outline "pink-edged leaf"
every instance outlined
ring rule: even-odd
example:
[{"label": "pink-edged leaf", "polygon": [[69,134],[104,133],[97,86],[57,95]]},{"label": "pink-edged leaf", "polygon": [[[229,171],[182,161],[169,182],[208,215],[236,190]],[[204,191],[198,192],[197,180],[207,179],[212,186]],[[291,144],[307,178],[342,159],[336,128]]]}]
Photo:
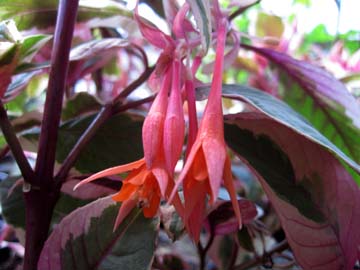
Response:
[{"label": "pink-edged leaf", "polygon": [[290,128],[260,112],[253,112],[226,116],[225,136],[229,145],[252,170],[256,174],[268,197],[277,212],[289,243],[299,264],[305,269],[319,270],[336,269],[352,269],[357,259],[357,251],[360,241],[360,191],[350,175],[341,164],[329,151]]},{"label": "pink-edged leaf", "polygon": [[41,254],[37,269],[57,270],[68,269],[146,269],[150,267],[154,255],[155,241],[159,222],[158,219],[145,219],[142,215],[142,211],[138,209],[134,209],[118,228],[113,233],[113,228],[120,204],[116,203],[110,198],[106,197],[93,202],[83,207],[76,210],[63,219],[61,223],[56,226],[46,242]]},{"label": "pink-edged leaf", "polygon": [[212,27],[211,24],[211,20],[210,5],[209,0],[187,0],[187,1],[190,6],[201,35],[201,42],[203,49],[203,53],[206,54],[210,46],[211,40],[211,31]]},{"label": "pink-edged leaf", "polygon": [[[239,230],[239,226],[231,201],[222,201],[218,203],[217,202],[217,206],[214,210],[210,212],[207,218],[208,224],[216,235],[223,235],[235,232]],[[244,199],[240,199],[238,202],[242,219],[242,224],[247,224],[251,222],[257,215],[257,211],[256,207],[254,203],[248,200]]]},{"label": "pink-edged leaf", "polygon": [[[11,82],[7,87],[6,91],[3,97],[3,103],[5,103],[9,102],[14,99],[20,94],[22,93],[22,92],[33,78],[38,74],[41,72],[37,71],[32,71],[34,72],[28,71],[30,72],[15,75],[10,78]],[[0,74],[1,78],[4,78],[4,72],[3,74],[0,67]],[[5,71],[7,74],[11,75],[13,74],[9,74],[10,69]],[[0,83],[0,89],[2,86],[1,87],[2,84],[6,85],[4,83]]]},{"label": "pink-edged leaf", "polygon": [[[132,45],[126,39],[118,38],[103,38],[105,39],[87,41],[76,46],[71,50],[70,54],[70,81],[74,81],[81,75],[83,76],[99,68],[109,62],[117,51],[122,48],[126,48]],[[44,62],[40,64],[33,64],[25,63],[17,67],[17,72],[20,73],[31,71],[36,71],[41,70],[45,68],[50,68],[50,62]],[[82,68],[84,62],[91,59],[92,60],[86,63],[86,68]],[[43,45],[44,40],[40,41],[37,42]],[[25,57],[28,51],[24,51]],[[34,44],[34,46],[39,46],[39,44]],[[30,52],[34,49],[29,48],[30,51]],[[44,39],[48,38],[44,35]],[[36,39],[31,41],[36,42]],[[76,73],[75,75],[71,73]]]},{"label": "pink-edged leaf", "polygon": [[[58,1],[54,0],[41,1],[21,0],[1,0],[2,11],[0,14],[0,20],[13,19],[20,30],[34,29],[35,28],[42,29],[52,27],[55,25],[58,6]],[[114,0],[92,1],[84,0],[79,2],[79,7],[77,19],[78,22],[88,22],[92,27],[109,26],[109,19],[115,19],[118,27],[120,18],[132,18],[132,12],[127,9],[124,4],[118,1]],[[115,23],[111,24],[115,27]]]},{"label": "pink-edged leaf", "polygon": [[[74,178],[68,180],[62,185],[61,190],[63,193],[79,199],[86,200],[91,200],[106,196],[113,194],[118,191],[113,188],[107,186],[101,185],[99,185],[95,183],[89,183],[74,191],[74,187],[78,184],[79,184],[80,180]],[[120,183],[119,183],[118,184],[119,189],[121,185]]]},{"label": "pink-edged leaf", "polygon": [[45,45],[52,37],[51,35],[37,34],[36,35],[32,35],[28,36],[23,39],[20,51],[20,55],[21,63],[30,62],[37,53],[38,53],[40,49],[44,47]]},{"label": "pink-edged leaf", "polygon": [[328,72],[321,68],[306,62],[297,60],[285,54],[268,49],[244,45],[242,46],[253,51],[269,59],[287,75],[283,76],[284,89],[283,98],[290,106],[300,113],[312,123],[317,129],[346,154],[352,158],[358,163],[360,163],[360,106],[354,97],[349,93],[344,84],[339,81]]},{"label": "pink-edged leaf", "polygon": [[94,40],[83,43],[73,48],[70,53],[70,60],[73,61],[86,60],[94,57],[98,57],[100,53],[104,58],[104,54],[113,52],[121,48],[129,47],[130,45],[128,41],[124,39],[118,38],[107,38],[99,40]]},{"label": "pink-edged leaf", "polygon": [[20,46],[19,44],[7,42],[0,42],[0,79],[1,77],[0,84],[0,98],[3,98],[8,87],[11,82],[11,77],[17,65],[18,61],[19,52]]}]

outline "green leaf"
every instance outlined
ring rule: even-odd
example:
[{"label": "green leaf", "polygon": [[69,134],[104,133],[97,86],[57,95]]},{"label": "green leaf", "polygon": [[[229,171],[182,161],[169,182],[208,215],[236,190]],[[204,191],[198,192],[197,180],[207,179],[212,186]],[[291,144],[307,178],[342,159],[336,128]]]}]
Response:
[{"label": "green leaf", "polygon": [[206,54],[210,46],[211,40],[211,32],[212,28],[211,23],[211,17],[209,0],[187,0],[190,6],[201,35],[201,42],[203,49],[204,54]]},{"label": "green leaf", "polygon": [[305,36],[305,43],[328,43],[333,41],[334,39],[334,37],[328,33],[326,28],[325,25],[321,24],[317,26],[310,32],[310,33]]},{"label": "green leaf", "polygon": [[10,192],[9,192],[13,186],[19,178],[12,177],[4,180],[0,182],[0,199],[1,205],[2,215],[7,223],[15,227],[25,228],[25,206],[22,191],[22,184],[16,187]]},{"label": "green leaf", "polygon": [[20,74],[19,74],[12,77],[12,81],[8,86],[5,95],[6,102],[10,102],[9,101],[14,99],[22,90],[26,88],[26,87],[30,82],[33,78],[35,76],[39,73],[36,72],[28,72]]},{"label": "green leaf", "polygon": [[[137,160],[143,156],[141,138],[143,117],[137,114],[131,113],[121,113],[112,117],[97,131],[95,135],[86,146],[81,153],[75,165],[76,169],[84,173],[94,173],[104,169]],[[56,158],[61,163],[73,147],[79,138],[94,119],[95,115],[91,115],[68,121],[60,126]],[[38,139],[39,129],[29,131],[23,135],[29,141],[36,145]]]},{"label": "green leaf", "polygon": [[[35,27],[40,28],[47,28],[55,25],[58,6],[58,0],[52,0],[43,1],[37,0],[0,0],[0,20],[12,19],[16,22],[18,29],[23,30],[30,29]],[[104,19],[106,18],[123,16],[130,18],[132,17],[132,13],[125,8],[124,5],[120,4],[116,1],[111,0],[93,1],[84,0],[79,2],[78,21],[81,22],[85,22],[95,18]],[[98,21],[96,25],[99,25]]]},{"label": "green leaf", "polygon": [[14,25],[13,21],[6,21],[4,22],[0,22],[0,79],[1,77],[0,84],[0,98],[3,98],[8,87],[11,82],[11,77],[17,65],[19,57],[19,53],[21,42],[20,44],[21,36]]},{"label": "green leaf", "polygon": [[140,209],[134,209],[118,228],[113,232],[113,228],[120,204],[114,202],[111,198],[107,197],[93,202],[73,212],[63,220],[54,230],[46,242],[40,257],[38,268],[56,270],[66,269],[70,270],[74,269],[103,270],[101,269],[143,270],[150,269],[155,249],[155,242],[160,219],[148,219],[144,218]]},{"label": "green leaf", "polygon": [[[267,182],[276,193],[278,197],[288,202],[292,205],[297,208],[300,213],[306,217],[316,222],[321,223],[325,221],[324,214],[320,212],[312,198],[311,194],[300,182],[297,182],[294,170],[290,160],[280,147],[273,142],[268,136],[251,131],[247,129],[242,129],[234,125],[225,125],[225,132],[226,140],[232,149],[246,159],[246,160]],[[301,181],[306,181],[306,178]]]},{"label": "green leaf", "polygon": [[[22,183],[20,182],[15,187],[14,184],[20,179],[20,175],[19,177],[14,177],[8,178],[0,182],[0,200],[1,204],[2,214],[8,224],[10,224],[15,227],[24,228],[25,230],[25,203],[23,198]],[[61,193],[60,197],[55,207],[52,220],[52,225],[54,225],[61,221],[65,216],[77,208],[85,205],[93,200],[84,200],[73,197],[64,193]]]},{"label": "green leaf", "polygon": [[240,246],[248,251],[254,252],[255,250],[255,248],[252,239],[246,226],[239,230],[238,230],[237,234],[237,238],[239,242]]},{"label": "green leaf", "polygon": [[261,12],[258,15],[256,22],[256,35],[261,37],[265,37],[267,36],[272,37],[281,38],[285,29],[285,27],[280,17],[273,15],[271,15]]},{"label": "green leaf", "polygon": [[33,35],[25,37],[22,43],[19,56],[20,62],[30,62],[35,55],[52,37],[51,35],[47,35],[39,34],[37,35]]},{"label": "green leaf", "polygon": [[296,4],[296,3],[301,4],[307,7],[310,7],[311,5],[311,0],[293,0],[293,3]]},{"label": "green leaf", "polygon": [[[324,147],[329,151],[341,159],[358,172],[360,172],[360,165],[358,164],[325,137],[317,130],[305,119],[299,114],[292,109],[285,103],[266,93],[257,89],[243,85],[223,85],[223,96],[227,98],[235,99],[243,101],[253,106],[271,118],[284,125],[312,141]],[[197,90],[198,99],[205,99],[209,90],[209,87],[202,87]]]},{"label": "green leaf", "polygon": [[66,105],[63,110],[62,113],[62,120],[66,121],[67,120],[74,118],[84,113],[98,110],[102,107],[98,99],[92,95],[89,94],[85,92],[80,92],[67,101]]},{"label": "green leaf", "polygon": [[356,51],[360,49],[360,42],[359,31],[351,30],[343,34],[340,34],[339,37],[343,42],[344,43],[344,47],[349,50],[349,53],[352,54],[356,53]]}]

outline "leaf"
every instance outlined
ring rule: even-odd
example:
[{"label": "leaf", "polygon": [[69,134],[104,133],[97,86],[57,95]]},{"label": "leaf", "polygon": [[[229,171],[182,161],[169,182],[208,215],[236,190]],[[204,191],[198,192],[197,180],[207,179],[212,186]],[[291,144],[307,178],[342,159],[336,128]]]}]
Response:
[{"label": "leaf", "polygon": [[245,225],[242,229],[237,232],[237,239],[239,243],[239,245],[243,248],[248,251],[254,252],[255,250],[254,244],[251,236],[250,235],[248,230],[246,226]]},{"label": "leaf", "polygon": [[[350,158],[342,151],[325,137],[309,123],[309,122],[283,102],[264,92],[244,85],[223,85],[223,95],[224,97],[243,101],[251,105],[279,123],[288,127],[308,139],[321,145],[341,159],[358,172],[360,172],[360,166]],[[205,99],[209,90],[209,86],[197,88],[198,99]]]},{"label": "leaf", "polygon": [[[58,1],[56,0],[39,1],[27,0],[0,0],[0,4],[1,8],[0,13],[0,20],[13,19],[20,30],[30,29],[35,27],[40,28],[47,28],[55,25],[58,6]],[[94,1],[86,0],[81,0],[79,3],[78,18],[77,16],[79,22],[85,22],[97,18],[102,19],[122,16],[131,18],[133,14],[124,7],[124,6],[113,0]]]},{"label": "leaf", "polygon": [[[86,173],[94,173],[104,169],[133,161],[141,158],[143,155],[141,140],[143,116],[132,113],[121,113],[112,117],[104,124],[99,129],[94,136],[82,151],[74,167],[81,172]],[[77,141],[95,117],[95,115],[90,115],[68,121],[60,126],[56,157],[60,164],[66,157]],[[35,145],[34,150],[38,142],[39,129],[35,129],[23,134],[24,138],[28,140]]]},{"label": "leaf", "polygon": [[280,17],[273,15],[271,15],[261,12],[258,15],[256,22],[256,35],[260,37],[272,37],[281,38],[284,32],[285,28],[283,23]]},{"label": "leaf", "polygon": [[274,120],[260,112],[252,112],[226,116],[225,137],[228,144],[253,171],[257,176],[262,185],[265,192],[277,212],[289,243],[299,264],[305,269],[352,269],[357,258],[357,247],[360,242],[360,191],[349,174],[334,156],[319,145],[280,122]]},{"label": "leaf", "polygon": [[[83,43],[71,49],[69,58],[70,62],[70,80],[74,75],[71,73],[77,72],[78,67],[77,64],[81,64],[80,61],[92,60],[85,64],[87,64],[86,68],[89,69],[89,66],[95,66],[99,62],[105,62],[109,60],[107,58],[111,57],[114,52],[121,48],[127,47],[130,45],[127,40],[120,38],[103,38],[105,39],[93,40]],[[23,63],[22,65],[18,66],[16,72],[18,73],[22,73],[31,71],[35,71],[50,67],[50,62],[44,62],[42,63],[31,64],[29,63]]]},{"label": "leaf", "polygon": [[121,182],[112,181],[107,187],[104,182],[108,179],[98,179],[101,181],[101,185],[94,182],[89,183],[81,188],[74,190],[74,187],[81,181],[74,178],[70,178],[63,184],[61,188],[61,192],[70,196],[71,197],[83,200],[92,200],[97,199],[100,197],[104,197],[115,193],[119,191],[121,187]]},{"label": "leaf", "polygon": [[[221,201],[216,204],[215,209],[210,212],[207,217],[207,222],[209,229],[213,231],[216,235],[224,235],[236,232],[239,230],[238,222],[233,209],[231,201]],[[244,199],[240,199],[238,202],[242,219],[244,225],[252,222],[257,215],[257,211],[256,207],[254,203],[248,200]]]},{"label": "leaf", "polygon": [[129,45],[128,41],[124,39],[118,38],[104,38],[106,39],[94,40],[83,43],[71,49],[70,56],[70,60],[73,61],[84,60],[98,56],[100,54],[103,56],[104,53],[108,53],[112,51],[117,50],[121,48],[128,47]]},{"label": "leaf", "polygon": [[20,62],[30,62],[35,55],[52,37],[51,35],[47,35],[39,34],[37,35],[33,35],[25,37],[22,43],[20,51]]},{"label": "leaf", "polygon": [[62,120],[64,120],[65,121],[78,116],[81,114],[88,112],[99,110],[101,107],[101,105],[98,99],[92,95],[89,94],[85,92],[80,92],[75,95],[70,99],[67,102],[62,112]]},{"label": "leaf", "polygon": [[211,40],[211,32],[212,28],[210,19],[211,17],[209,0],[187,0],[190,6],[201,35],[201,42],[203,49],[204,56],[206,54],[210,46]]},{"label": "leaf", "polygon": [[[12,44],[5,50],[4,51],[2,47],[1,49],[0,54],[0,76],[1,80],[0,85],[0,99],[4,96],[7,89],[7,88],[11,82],[11,78],[12,74],[15,69],[17,64],[18,58],[19,45],[17,44]],[[1,44],[0,46],[3,47]]]},{"label": "leaf", "polygon": [[13,177],[0,181],[0,195],[1,211],[2,215],[8,224],[10,224],[15,227],[25,228],[25,206],[22,191],[21,185],[17,186],[9,195],[9,192],[18,179],[18,178]]},{"label": "leaf", "polygon": [[334,40],[334,36],[330,35],[327,30],[326,26],[323,24],[319,24],[321,25],[316,26],[310,33],[305,36],[305,43],[311,44],[316,43],[326,43],[333,42]]},{"label": "leaf", "polygon": [[[18,228],[25,228],[25,203],[23,197],[22,184],[16,184],[19,180],[21,176],[4,179],[0,184],[0,200],[1,204],[2,214],[8,224]],[[90,199],[83,200],[81,199],[75,198],[62,192],[58,201],[55,207],[52,219],[52,225],[56,224],[61,221],[61,219],[74,210],[79,207],[85,205],[91,201]],[[100,193],[98,197],[101,195]]]},{"label": "leaf", "polygon": [[65,218],[62,221],[54,230],[46,242],[40,257],[38,268],[51,270],[72,269],[115,269],[130,270],[137,269],[141,270],[150,269],[154,252],[159,219],[147,219],[143,217],[140,209],[134,209],[121,225],[113,232],[113,228],[115,220],[119,207],[111,198],[107,197],[96,201],[76,210]]},{"label": "leaf", "polygon": [[360,107],[355,99],[341,82],[334,78],[331,74],[320,68],[312,65],[308,63],[296,60],[284,54],[267,49],[261,49],[247,46],[247,47],[275,62],[277,66],[286,72],[286,85],[288,86],[284,93],[284,98],[287,103],[311,122],[318,130],[347,155],[354,159],[358,163],[360,163]]},{"label": "leaf", "polygon": [[13,21],[7,21],[3,22],[0,22],[0,79],[1,77],[0,84],[0,99],[2,99],[5,93],[8,86],[11,82],[11,78],[12,74],[15,69],[18,62],[20,46],[21,46],[20,39],[21,37],[14,24]]},{"label": "leaf", "polygon": [[16,98],[26,87],[30,82],[33,77],[37,75],[40,72],[34,71],[33,72],[29,72],[18,74],[12,77],[12,81],[11,82],[8,86],[5,93],[4,98],[4,103],[6,103]]}]

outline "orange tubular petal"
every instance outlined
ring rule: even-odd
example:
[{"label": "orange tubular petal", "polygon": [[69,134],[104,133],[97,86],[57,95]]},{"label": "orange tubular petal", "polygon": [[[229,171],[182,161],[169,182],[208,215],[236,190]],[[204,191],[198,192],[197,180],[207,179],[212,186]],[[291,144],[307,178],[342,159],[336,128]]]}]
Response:
[{"label": "orange tubular petal", "polygon": [[123,202],[120,207],[114,226],[113,231],[115,231],[122,222],[129,214],[135,206],[136,206],[137,202],[136,200],[131,200],[131,199]]},{"label": "orange tubular petal", "polygon": [[143,210],[144,215],[146,218],[150,218],[155,216],[158,210],[160,202],[160,196],[159,196],[156,194],[154,194],[150,200],[149,202],[149,206],[148,207],[144,207]]},{"label": "orange tubular petal", "polygon": [[202,199],[195,206],[190,214],[189,218],[186,220],[187,226],[186,226],[189,230],[189,232],[195,242],[198,243],[199,241],[201,229],[203,224],[204,218],[205,201],[206,200]]},{"label": "orange tubular petal", "polygon": [[134,171],[130,174],[128,175],[124,181],[130,183],[134,185],[139,186],[143,184],[146,178],[150,172],[143,166]]},{"label": "orange tubular petal", "polygon": [[194,160],[192,168],[192,174],[195,180],[202,181],[208,178],[208,171],[204,155],[202,148],[200,148],[195,157]]},{"label": "orange tubular petal", "polygon": [[74,190],[83,185],[84,184],[88,183],[97,179],[100,178],[104,177],[118,174],[134,169],[139,168],[143,163],[144,165],[144,159],[140,159],[140,160],[130,163],[123,165],[118,166],[106,169],[95,174],[83,180],[74,187]]},{"label": "orange tubular petal", "polygon": [[133,194],[138,190],[138,187],[134,185],[130,184],[124,184],[119,192],[112,196],[112,199],[115,201],[124,201],[130,199]]},{"label": "orange tubular petal", "polygon": [[[184,221],[185,221],[184,216],[184,207],[178,194],[176,192],[172,203],[176,210],[176,211],[182,219]],[[174,183],[171,178],[170,180],[166,191],[165,198],[168,199],[170,195],[170,194],[174,187]]]},{"label": "orange tubular petal", "polygon": [[197,152],[201,146],[201,141],[197,140],[194,144],[190,152],[189,156],[181,173],[176,183],[175,182],[175,186],[168,200],[168,204],[170,204],[172,201],[181,183],[182,183],[189,171],[195,158]]},{"label": "orange tubular petal", "polygon": [[227,156],[226,158],[224,170],[224,185],[228,192],[230,196],[235,214],[238,220],[239,225],[239,229],[243,228],[242,227],[242,219],[238,202],[236,192],[234,186],[231,170],[231,163],[229,157]]},{"label": "orange tubular petal", "polygon": [[224,165],[226,158],[226,152],[224,143],[220,142],[216,139],[210,138],[206,138],[208,139],[204,139],[203,145],[203,149],[209,176],[209,181],[211,189],[211,204],[215,203],[217,198],[220,187],[222,181],[224,169]]},{"label": "orange tubular petal", "polygon": [[[191,214],[192,213],[194,208],[203,201],[205,201],[206,193],[206,182],[204,181],[195,181],[192,179],[187,178],[185,181],[186,182],[184,187],[185,205],[185,219],[188,219]],[[189,185],[190,183],[191,181],[191,185]]]}]

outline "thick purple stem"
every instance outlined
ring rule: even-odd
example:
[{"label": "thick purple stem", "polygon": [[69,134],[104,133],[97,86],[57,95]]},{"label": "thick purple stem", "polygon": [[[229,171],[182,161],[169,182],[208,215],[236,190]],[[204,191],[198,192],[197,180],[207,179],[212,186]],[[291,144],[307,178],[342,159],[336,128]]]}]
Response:
[{"label": "thick purple stem", "polygon": [[45,186],[50,186],[49,179],[52,179],[54,167],[56,146],[58,134],[58,130],[61,114],[62,103],[65,90],[69,60],[69,56],[78,6],[78,0],[60,0],[55,32],[54,43],[51,60],[51,67],[44,111],[44,118],[42,122],[39,145],[37,162],[36,163],[35,171],[38,176],[39,181],[45,182],[41,184]]},{"label": "thick purple stem", "polygon": [[78,6],[78,0],[60,0],[55,33],[54,43],[51,61],[51,67],[48,86],[45,103],[44,116],[41,129],[37,161],[35,169],[35,177],[29,192],[24,193],[26,212],[26,233],[25,254],[23,270],[36,270],[38,261],[44,244],[47,238],[53,210],[59,196],[59,188],[55,187],[53,174],[55,159],[55,155],[57,138],[62,106],[62,102],[65,89],[71,44]]}]

